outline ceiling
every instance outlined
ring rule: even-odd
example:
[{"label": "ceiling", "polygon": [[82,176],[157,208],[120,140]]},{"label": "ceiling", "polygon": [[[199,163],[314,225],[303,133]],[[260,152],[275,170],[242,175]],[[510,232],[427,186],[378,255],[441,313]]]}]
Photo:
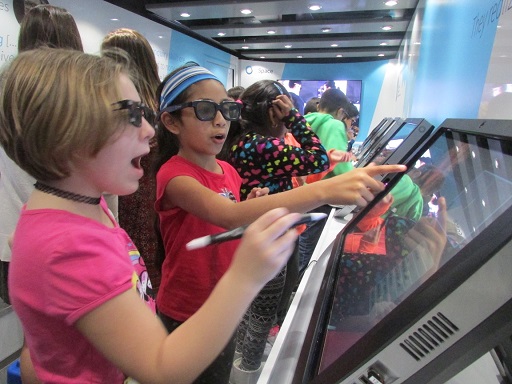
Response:
[{"label": "ceiling", "polygon": [[[214,46],[242,59],[295,63],[327,63],[387,60],[397,56],[401,43],[406,34],[419,0],[398,0],[395,6],[387,6],[384,0],[274,0],[270,1],[246,0],[188,0],[105,0],[165,25]],[[320,5],[320,10],[309,10],[310,5]],[[243,9],[249,9],[253,13],[243,14]],[[182,16],[185,11],[190,17]],[[388,26],[389,30],[382,29]]]}]

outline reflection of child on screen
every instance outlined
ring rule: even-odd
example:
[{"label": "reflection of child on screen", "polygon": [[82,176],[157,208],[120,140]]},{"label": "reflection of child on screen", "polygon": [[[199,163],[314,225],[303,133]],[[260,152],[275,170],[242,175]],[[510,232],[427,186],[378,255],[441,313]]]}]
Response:
[{"label": "reflection of child on screen", "polygon": [[[382,311],[372,309],[379,302],[397,300],[414,284],[435,272],[440,264],[447,238],[446,233],[446,204],[444,198],[439,198],[439,214],[437,218],[425,214],[417,221],[390,214],[384,220],[383,215],[387,212],[393,200],[390,193],[356,224],[354,230],[346,235],[345,239],[341,264],[336,303],[333,309],[332,324],[338,322],[345,323],[346,317],[376,315],[381,318]],[[439,179],[435,178],[435,189],[440,188]],[[425,188],[427,199],[430,192],[430,188]],[[419,174],[413,176],[421,183]],[[435,170],[433,174],[438,175]],[[421,264],[422,268],[417,267]]]}]

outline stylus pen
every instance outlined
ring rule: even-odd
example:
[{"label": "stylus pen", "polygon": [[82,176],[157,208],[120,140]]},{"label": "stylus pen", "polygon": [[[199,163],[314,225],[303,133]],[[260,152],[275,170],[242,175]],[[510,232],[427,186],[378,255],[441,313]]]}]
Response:
[{"label": "stylus pen", "polygon": [[[209,245],[237,239],[241,238],[244,232],[248,225],[246,225],[227,231],[212,235],[209,235],[192,240],[186,244],[187,250],[192,250],[201,248],[205,247]],[[301,219],[294,223],[293,227],[303,224],[318,221],[328,216],[324,213],[309,213],[307,214],[303,214]]]}]

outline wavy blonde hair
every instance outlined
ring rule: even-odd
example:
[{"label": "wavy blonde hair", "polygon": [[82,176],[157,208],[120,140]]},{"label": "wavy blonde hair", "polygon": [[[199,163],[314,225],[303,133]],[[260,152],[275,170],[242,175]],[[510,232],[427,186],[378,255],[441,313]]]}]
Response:
[{"label": "wavy blonde hair", "polygon": [[127,73],[127,65],[106,57],[101,57],[71,50],[41,48],[36,50],[20,53],[4,71],[1,76],[0,111],[0,142],[9,156],[24,170],[38,180],[44,181],[57,180],[69,176],[72,163],[79,158],[95,156],[103,147],[119,127],[126,114],[114,112],[112,104],[120,99],[120,92],[118,82],[120,74]]}]

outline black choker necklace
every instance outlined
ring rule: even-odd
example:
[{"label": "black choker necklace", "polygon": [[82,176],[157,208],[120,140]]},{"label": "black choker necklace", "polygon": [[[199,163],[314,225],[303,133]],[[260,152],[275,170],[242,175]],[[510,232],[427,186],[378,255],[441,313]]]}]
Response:
[{"label": "black choker necklace", "polygon": [[34,185],[35,189],[50,194],[66,199],[78,202],[94,205],[98,205],[101,199],[100,197],[96,198],[82,195],[66,191],[53,187],[47,185],[37,181]]}]

